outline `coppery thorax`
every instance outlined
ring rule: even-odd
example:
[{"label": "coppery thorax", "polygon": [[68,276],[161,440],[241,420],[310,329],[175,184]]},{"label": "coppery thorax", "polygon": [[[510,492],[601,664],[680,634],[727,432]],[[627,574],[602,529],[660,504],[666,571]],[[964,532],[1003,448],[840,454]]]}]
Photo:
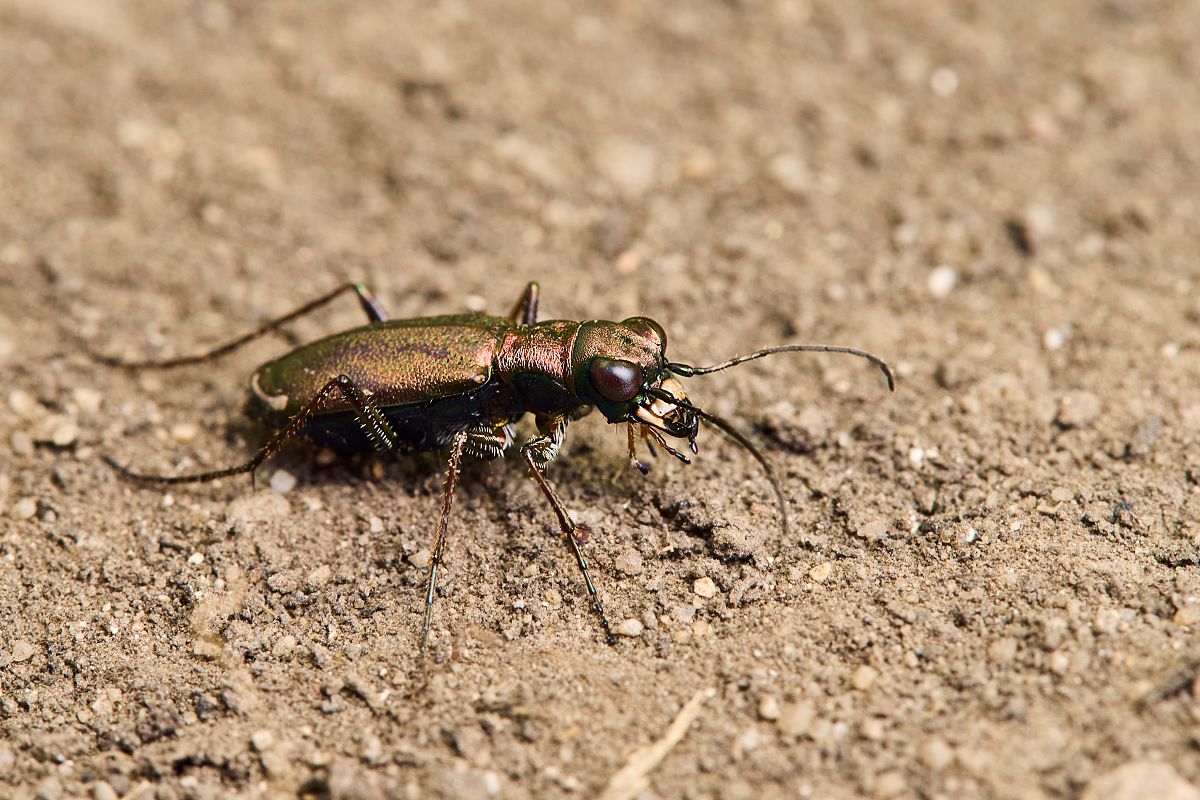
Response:
[{"label": "coppery thorax", "polygon": [[512,389],[524,407],[536,414],[545,414],[572,411],[581,404],[574,391],[572,368],[572,351],[580,326],[579,322],[554,320],[512,329],[505,333],[495,354],[494,363],[495,374]]}]

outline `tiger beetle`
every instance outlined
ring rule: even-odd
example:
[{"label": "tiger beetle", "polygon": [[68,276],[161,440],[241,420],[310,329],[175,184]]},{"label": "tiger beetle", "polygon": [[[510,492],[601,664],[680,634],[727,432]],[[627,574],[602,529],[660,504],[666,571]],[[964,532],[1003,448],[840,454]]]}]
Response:
[{"label": "tiger beetle", "polygon": [[685,464],[691,459],[666,439],[683,440],[694,455],[701,420],[750,453],[761,466],[777,498],[782,529],[787,532],[787,508],[782,488],[767,458],[731,423],[691,402],[678,379],[713,373],[770,354],[800,351],[843,353],[865,358],[882,370],[890,390],[895,390],[892,372],[883,360],[859,349],[821,345],[787,345],[764,349],[703,368],[666,360],[667,335],[660,324],[644,316],[614,321],[537,321],[539,285],[531,281],[508,317],[468,314],[393,320],[362,283],[349,283],[206,353],[164,360],[132,361],[97,355],[104,364],[128,368],[167,368],[206,362],[226,354],[352,291],[369,319],[368,324],[305,345],[259,367],[251,376],[249,413],[274,431],[262,448],[246,463],[210,471],[174,476],[137,473],[106,457],[107,463],[129,480],[169,484],[207,481],[254,471],[290,439],[301,438],[341,453],[396,450],[413,453],[449,446],[445,485],[426,579],[421,648],[425,647],[430,629],[438,572],[444,561],[448,521],[464,455],[487,461],[501,456],[514,442],[516,421],[532,412],[537,432],[519,448],[522,457],[550,506],[583,577],[591,603],[610,644],[615,640],[581,548],[593,531],[573,519],[544,473],[561,448],[568,423],[597,408],[610,424],[626,423],[628,461],[644,475],[649,469],[636,454],[639,438],[655,456],[655,444]]}]

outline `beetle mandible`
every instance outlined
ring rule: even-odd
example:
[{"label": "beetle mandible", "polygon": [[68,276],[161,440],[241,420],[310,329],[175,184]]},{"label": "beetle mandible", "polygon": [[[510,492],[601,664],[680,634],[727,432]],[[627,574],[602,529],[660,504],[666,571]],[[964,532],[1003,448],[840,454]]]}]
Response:
[{"label": "beetle mandible", "polygon": [[251,376],[250,414],[275,431],[250,461],[228,468],[176,476],[142,474],[105,458],[123,476],[138,481],[172,484],[207,481],[254,471],[292,438],[302,438],[343,453],[368,450],[418,452],[449,446],[445,485],[427,573],[421,643],[423,650],[430,630],[438,572],[444,561],[449,516],[464,456],[487,460],[501,456],[514,442],[516,421],[533,413],[537,432],[520,447],[521,456],[551,507],[583,577],[591,604],[610,644],[615,640],[581,547],[592,531],[573,520],[545,474],[546,467],[560,451],[568,423],[596,409],[612,424],[626,423],[628,459],[643,474],[649,470],[636,454],[639,438],[655,456],[655,444],[686,464],[691,459],[666,439],[683,440],[694,455],[701,421],[749,452],[760,464],[776,495],[783,531],[787,530],[786,498],[770,463],[748,438],[723,418],[704,410],[689,399],[679,379],[708,374],[775,353],[801,351],[844,353],[867,359],[882,370],[890,390],[894,390],[893,372],[881,358],[855,348],[821,345],[786,345],[765,349],[702,368],[666,359],[667,335],[658,323],[644,316],[620,321],[537,321],[539,285],[531,281],[508,317],[468,314],[392,320],[363,283],[349,283],[206,353],[164,360],[132,361],[97,355],[104,364],[129,368],[168,368],[204,362],[222,356],[352,291],[368,317],[368,324],[306,344],[258,368]]}]

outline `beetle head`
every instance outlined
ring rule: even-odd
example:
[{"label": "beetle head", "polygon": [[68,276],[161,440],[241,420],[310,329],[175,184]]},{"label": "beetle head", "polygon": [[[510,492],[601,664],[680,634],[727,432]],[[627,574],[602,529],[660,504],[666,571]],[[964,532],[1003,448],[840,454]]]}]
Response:
[{"label": "beetle head", "polygon": [[692,446],[700,423],[695,413],[671,402],[669,398],[687,401],[682,384],[670,374],[665,353],[667,338],[665,331],[657,322],[645,317],[633,317],[620,322],[594,321],[581,324],[572,352],[573,374],[576,392],[580,399],[597,407],[610,423],[630,422],[648,425],[670,436],[688,439]]}]

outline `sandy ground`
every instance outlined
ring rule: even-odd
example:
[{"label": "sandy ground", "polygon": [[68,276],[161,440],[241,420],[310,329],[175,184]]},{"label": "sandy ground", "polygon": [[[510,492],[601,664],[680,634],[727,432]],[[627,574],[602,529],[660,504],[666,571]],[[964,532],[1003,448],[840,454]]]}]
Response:
[{"label": "sandy ground", "polygon": [[[632,798],[1198,798],[1200,564],[1200,285],[1200,15],[1194,2],[687,2],[323,3],[0,0],[0,646],[0,797],[597,797],[637,750],[659,739],[689,699],[708,688]],[[526,280],[541,280],[545,317],[656,317],[670,333],[672,357],[701,364],[771,343],[814,341],[863,346],[891,360],[900,377],[894,396],[868,365],[850,358],[787,355],[688,383],[693,397],[751,430],[782,472],[794,529],[783,537],[755,462],[709,433],[693,466],[658,461],[647,479],[623,467],[623,432],[592,417],[575,425],[551,477],[576,515],[598,529],[587,550],[612,619],[639,633],[606,647],[549,510],[515,459],[469,468],[459,494],[429,660],[417,659],[421,582],[442,480],[437,459],[338,463],[297,448],[248,481],[147,490],[118,480],[100,456],[163,472],[233,464],[252,453],[257,435],[241,418],[247,374],[290,344],[275,337],[206,367],[137,375],[96,365],[80,345],[135,357],[190,352],[226,339],[354,277],[368,282],[396,317],[510,307]],[[349,299],[293,327],[291,343],[360,323]]]}]

